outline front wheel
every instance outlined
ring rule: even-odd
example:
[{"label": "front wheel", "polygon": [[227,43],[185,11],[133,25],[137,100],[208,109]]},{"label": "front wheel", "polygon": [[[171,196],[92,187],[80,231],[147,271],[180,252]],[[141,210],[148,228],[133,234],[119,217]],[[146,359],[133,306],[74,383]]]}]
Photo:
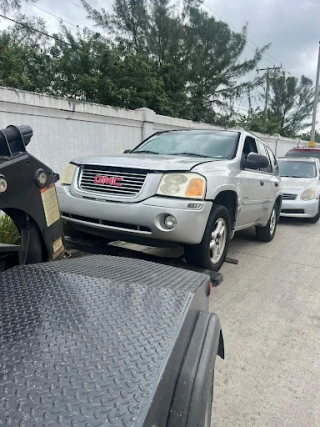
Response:
[{"label": "front wheel", "polygon": [[278,220],[277,205],[274,205],[273,209],[272,210],[271,215],[267,224],[265,227],[256,227],[256,236],[259,241],[268,242],[272,241],[274,237],[276,232],[277,224]]},{"label": "front wheel", "polygon": [[198,267],[215,271],[219,271],[225,260],[227,253],[230,239],[231,223],[228,210],[224,206],[216,204],[213,207],[208,220],[201,243],[197,245],[191,245],[185,246],[184,254],[187,262]]}]

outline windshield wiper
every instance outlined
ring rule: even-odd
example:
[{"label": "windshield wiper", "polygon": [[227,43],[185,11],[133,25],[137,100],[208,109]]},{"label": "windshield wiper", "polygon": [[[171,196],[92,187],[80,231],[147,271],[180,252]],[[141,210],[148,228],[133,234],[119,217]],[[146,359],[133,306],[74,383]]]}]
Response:
[{"label": "windshield wiper", "polygon": [[301,176],[289,175],[291,176],[286,175],[282,175],[281,177],[296,178],[301,179],[310,178],[312,177],[305,177]]},{"label": "windshield wiper", "polygon": [[131,153],[135,154],[139,153],[138,154],[144,153],[142,154],[153,154],[158,155],[159,153],[147,150],[143,150],[139,151],[134,151]]},{"label": "windshield wiper", "polygon": [[168,153],[168,155],[173,155],[177,156],[180,155],[191,156],[205,158],[211,158],[211,156],[209,156],[193,153],[187,152],[183,152],[181,153]]}]

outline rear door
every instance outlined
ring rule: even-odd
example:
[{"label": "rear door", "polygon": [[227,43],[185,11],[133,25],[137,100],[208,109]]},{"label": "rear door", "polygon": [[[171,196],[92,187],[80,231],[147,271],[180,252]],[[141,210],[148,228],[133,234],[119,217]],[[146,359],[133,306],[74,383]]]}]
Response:
[{"label": "rear door", "polygon": [[[267,196],[266,174],[262,171],[249,169],[243,167],[243,162],[241,162],[241,170],[238,176],[240,180],[239,188],[240,192],[240,202],[241,204],[238,218],[237,227],[245,227],[256,223],[260,221],[264,221],[267,214],[265,207]],[[242,159],[244,159],[252,152],[261,154],[256,141],[252,136],[247,136],[244,143],[242,155]]]}]

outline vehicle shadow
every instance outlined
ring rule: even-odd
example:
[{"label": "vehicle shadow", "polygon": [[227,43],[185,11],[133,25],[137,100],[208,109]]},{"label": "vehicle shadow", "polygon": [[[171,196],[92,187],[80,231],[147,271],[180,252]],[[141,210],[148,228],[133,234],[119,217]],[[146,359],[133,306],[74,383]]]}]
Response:
[{"label": "vehicle shadow", "polygon": [[284,217],[280,217],[279,222],[280,225],[283,226],[298,226],[302,227],[309,226],[315,226],[318,224],[313,224],[308,221],[308,219],[304,218],[298,218]]}]

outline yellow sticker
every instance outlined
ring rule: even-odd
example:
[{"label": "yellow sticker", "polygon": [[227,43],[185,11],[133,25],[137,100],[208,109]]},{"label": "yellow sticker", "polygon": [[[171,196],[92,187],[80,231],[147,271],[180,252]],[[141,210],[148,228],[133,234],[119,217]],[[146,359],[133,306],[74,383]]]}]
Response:
[{"label": "yellow sticker", "polygon": [[56,185],[52,184],[50,186],[41,190],[41,194],[47,225],[47,227],[49,227],[53,224],[60,219],[60,214],[56,193],[55,186]]},{"label": "yellow sticker", "polygon": [[316,145],[314,141],[310,141],[309,143],[308,141],[308,147],[315,147]]},{"label": "yellow sticker", "polygon": [[61,236],[53,243],[52,247],[53,249],[53,259],[56,259],[60,254],[64,252],[64,247]]}]

